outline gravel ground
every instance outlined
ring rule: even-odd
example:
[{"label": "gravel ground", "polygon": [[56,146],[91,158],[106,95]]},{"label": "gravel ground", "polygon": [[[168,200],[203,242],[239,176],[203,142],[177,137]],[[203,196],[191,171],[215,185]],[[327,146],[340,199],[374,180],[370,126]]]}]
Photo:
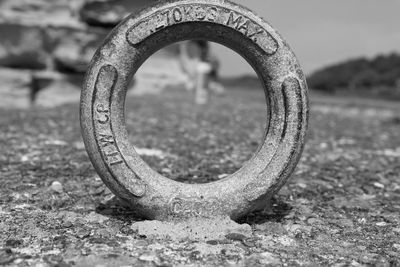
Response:
[{"label": "gravel ground", "polygon": [[[160,240],[140,235],[131,224],[142,219],[115,199],[96,174],[88,158],[80,136],[77,103],[45,109],[20,110],[0,109],[0,249],[0,265],[31,266],[241,266],[316,266],[400,266],[400,105],[364,106],[361,100],[355,105],[340,101],[331,102],[327,99],[312,103],[310,127],[307,145],[302,159],[290,182],[275,196],[269,208],[241,219],[239,223],[250,224],[252,234],[230,234],[221,239],[202,242],[190,240]],[[206,107],[195,107],[191,95],[178,90],[169,90],[162,95],[128,98],[127,122],[131,139],[150,166],[172,179],[190,183],[202,183],[221,178],[238,169],[255,151],[261,138],[266,113],[262,93],[256,90],[233,90],[217,97]]]}]

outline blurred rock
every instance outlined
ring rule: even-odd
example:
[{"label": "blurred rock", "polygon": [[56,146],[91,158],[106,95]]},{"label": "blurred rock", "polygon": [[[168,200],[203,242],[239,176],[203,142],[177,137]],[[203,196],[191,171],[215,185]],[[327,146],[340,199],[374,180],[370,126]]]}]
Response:
[{"label": "blurred rock", "polygon": [[0,3],[0,21],[5,21],[24,24],[34,26],[44,25],[53,26],[66,26],[78,28],[82,27],[83,23],[79,21],[79,17],[78,14],[81,7],[82,7],[86,0],[54,0],[50,1],[46,0],[2,0]]},{"label": "blurred rock", "polygon": [[7,248],[3,249],[0,249],[0,265],[6,265],[12,263],[13,260],[14,262],[15,256],[11,249]]},{"label": "blurred rock", "polygon": [[264,252],[259,255],[259,262],[260,264],[269,265],[279,265],[281,262],[278,256],[269,252]]},{"label": "blurred rock", "polygon": [[107,35],[107,31],[100,29],[88,28],[84,29],[60,28],[54,28],[46,32],[49,45],[49,52],[52,56],[54,63],[54,69],[64,73],[84,73],[95,52]]},{"label": "blurred rock", "polygon": [[23,69],[45,69],[47,59],[46,56],[44,34],[42,30],[34,26],[24,25],[12,23],[2,23],[0,26],[0,66]]},{"label": "blurred rock", "polygon": [[29,97],[29,90],[31,82],[32,76],[30,71],[17,70],[5,68],[0,68],[0,75],[1,87],[0,85],[1,106],[5,108],[26,108],[30,106]]},{"label": "blurred rock", "polygon": [[[138,1],[122,0],[54,0],[50,1],[44,0],[0,0],[0,68],[2,67],[21,70],[21,80],[18,76],[18,71],[9,78],[2,79],[4,85],[0,90],[0,96],[7,95],[6,101],[1,104],[2,107],[12,107],[27,108],[33,103],[47,107],[51,107],[71,102],[78,102],[82,78],[95,52],[109,32],[109,27],[114,26],[129,13],[137,11],[154,1],[142,0]],[[158,93],[167,87],[180,85],[184,84],[185,77],[176,56],[178,52],[178,45],[172,45],[156,54],[135,76],[135,87],[134,94]],[[4,71],[0,70],[0,79]],[[17,91],[16,88],[24,89]],[[30,72],[25,70],[35,70]]]},{"label": "blurred rock", "polygon": [[107,34],[107,30],[89,27],[80,21],[76,14],[75,9],[83,4],[83,0],[76,0],[72,1],[60,0],[49,1],[39,0],[31,0],[15,1],[6,0],[0,2],[0,42],[0,65],[13,68],[26,69],[43,69],[58,70],[62,72],[84,72],[89,62],[95,51]]},{"label": "blurred rock", "polygon": [[81,20],[89,25],[94,26],[109,27],[113,27],[117,25],[121,20],[131,13],[137,12],[141,9],[145,7],[156,0],[114,0],[102,1],[98,0],[96,1],[92,1],[85,3],[80,11]]},{"label": "blurred rock", "polygon": [[63,193],[63,187],[61,183],[57,181],[54,181],[51,185],[51,189],[55,192],[59,193]]},{"label": "blurred rock", "polygon": [[211,240],[221,240],[226,238],[230,238],[230,240],[241,240],[251,236],[252,232],[250,225],[246,224],[239,224],[227,218],[200,219],[194,218],[195,219],[190,219],[184,222],[177,221],[172,222],[146,221],[136,222],[132,224],[131,229],[140,235],[149,238],[168,238],[174,240],[200,240],[204,241]]},{"label": "blurred rock", "polygon": [[106,35],[106,31],[88,28],[84,29],[80,29],[64,27],[43,27],[20,24],[5,23],[0,25],[0,34],[2,37],[0,40],[0,65],[12,68],[25,69],[45,69],[56,70],[66,73],[84,73],[94,53]]}]

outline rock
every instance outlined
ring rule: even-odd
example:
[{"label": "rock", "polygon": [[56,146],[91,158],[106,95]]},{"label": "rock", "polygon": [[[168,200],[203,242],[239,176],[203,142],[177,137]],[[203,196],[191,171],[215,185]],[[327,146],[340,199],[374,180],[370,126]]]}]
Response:
[{"label": "rock", "polygon": [[242,241],[246,239],[247,237],[245,235],[237,233],[230,233],[225,236],[225,237],[230,240],[237,241]]},{"label": "rock", "polygon": [[274,235],[278,236],[283,235],[288,233],[281,223],[271,222],[267,222],[259,225],[255,225],[255,229],[266,233],[266,235]]},{"label": "rock", "polygon": [[[24,69],[45,69],[52,70],[56,69],[64,72],[83,73],[97,48],[100,44],[107,34],[107,30],[96,28],[88,27],[72,16],[73,11],[69,1],[60,0],[54,1],[34,0],[36,1],[26,1],[16,4],[9,0],[0,2],[0,41],[0,65],[13,68]],[[84,0],[75,0],[70,2],[75,2]]]},{"label": "rock", "polygon": [[8,22],[0,24],[0,36],[3,36],[0,40],[0,66],[23,69],[44,69],[49,58],[48,54],[45,49],[45,37],[43,32],[40,28],[33,26],[9,22],[11,23],[6,23]]},{"label": "rock", "polygon": [[281,245],[286,246],[291,246],[293,247],[296,242],[295,240],[287,236],[281,236],[276,239]]},{"label": "rock", "polygon": [[46,37],[52,45],[49,48],[51,54],[52,54],[54,62],[54,68],[60,72],[65,73],[82,73],[86,72],[87,67],[91,60],[95,52],[102,42],[108,32],[102,29],[84,28],[80,29],[62,28],[57,28],[46,30]]},{"label": "rock", "polygon": [[259,255],[259,263],[263,265],[279,265],[281,262],[279,258],[275,254],[268,252],[264,252],[260,254]]},{"label": "rock", "polygon": [[291,225],[286,225],[285,227],[289,234],[295,235],[299,233],[303,233],[310,234],[312,229],[311,227],[299,224],[295,224]]},{"label": "rock", "polygon": [[209,219],[197,218],[193,218],[186,221],[172,222],[148,221],[137,222],[132,225],[132,228],[138,235],[156,239],[162,239],[183,240],[187,239],[199,241],[216,240],[221,240],[229,237],[243,239],[251,236],[252,232],[250,225],[246,224],[241,225],[227,218],[218,219],[218,218]]},{"label": "rock", "polygon": [[334,221],[336,225],[337,225],[343,228],[350,229],[348,228],[353,228],[354,226],[354,222],[350,219],[340,219],[335,221]]},{"label": "rock", "polygon": [[57,80],[49,84],[49,85],[38,92],[35,98],[35,105],[37,106],[49,108],[55,107],[70,103],[79,103],[80,95],[80,90],[77,85],[73,84],[66,80]]},{"label": "rock", "polygon": [[0,249],[0,265],[6,265],[11,263],[15,259],[15,255],[13,253],[11,249],[5,248],[7,249]]},{"label": "rock", "polygon": [[78,20],[77,11],[85,0],[54,0],[50,1],[46,0],[22,0],[18,1],[12,0],[2,0],[0,3],[0,18],[3,20],[15,22],[24,22],[28,25],[36,26],[41,25],[54,26],[66,25],[70,27],[78,27],[84,25]]},{"label": "rock", "polygon": [[376,182],[374,182],[373,185],[377,188],[383,189],[385,186],[383,184]]},{"label": "rock", "polygon": [[61,140],[48,140],[44,142],[46,144],[44,145],[59,146],[66,146],[69,144],[65,141]]},{"label": "rock", "polygon": [[129,0],[114,0],[102,1],[98,0],[96,1],[92,1],[85,3],[80,11],[81,20],[90,25],[94,26],[109,27],[113,27],[117,25],[121,20],[131,13],[136,12],[154,2],[156,0],[137,0],[133,1]]},{"label": "rock", "polygon": [[155,254],[143,254],[139,256],[139,260],[147,262],[155,262],[155,263],[160,261],[158,256]]},{"label": "rock", "polygon": [[23,243],[23,241],[18,239],[8,239],[5,243],[6,246],[9,247],[13,248],[21,246]]},{"label": "rock", "polygon": [[377,225],[375,226],[383,227],[387,226],[387,223],[385,222],[379,222],[375,224]]},{"label": "rock", "polygon": [[220,174],[219,176],[218,174],[218,179],[222,179],[227,177],[230,175],[228,174]]},{"label": "rock", "polygon": [[321,222],[322,221],[316,218],[309,218],[307,221],[307,223],[311,225],[320,224]]},{"label": "rock", "polygon": [[51,190],[53,190],[53,191],[58,193],[62,193],[64,192],[63,190],[63,186],[60,182],[56,181],[54,181],[51,185]]},{"label": "rock", "polygon": [[100,214],[94,213],[96,212],[91,212],[90,214],[83,218],[88,222],[92,222],[96,223],[96,222],[101,224],[108,220],[109,220],[109,218]]},{"label": "rock", "polygon": [[[32,79],[31,71],[18,70],[6,68],[0,68],[0,80],[2,84],[0,88],[1,106],[4,108],[26,108],[30,106],[29,96],[30,94],[30,87]],[[1,57],[1,47],[0,49],[0,59]]]}]

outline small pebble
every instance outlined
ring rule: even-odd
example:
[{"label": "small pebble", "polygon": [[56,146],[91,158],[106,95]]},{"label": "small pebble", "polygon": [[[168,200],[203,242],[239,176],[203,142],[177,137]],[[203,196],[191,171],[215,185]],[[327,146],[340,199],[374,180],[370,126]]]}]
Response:
[{"label": "small pebble", "polygon": [[265,253],[261,253],[260,256],[259,263],[265,265],[280,265],[281,263],[281,262],[277,255],[267,252],[263,252]]},{"label": "small pebble", "polygon": [[327,149],[328,148],[328,144],[326,143],[321,143],[320,146],[321,149]]},{"label": "small pebble", "polygon": [[306,221],[309,222],[307,223],[311,225],[316,224],[320,222],[321,221],[315,218],[310,218]]},{"label": "small pebble", "polygon": [[303,183],[297,183],[297,186],[303,189],[307,188],[307,185]]},{"label": "small pebble", "polygon": [[141,254],[143,255],[139,256],[139,260],[144,261],[150,262],[154,262],[157,261],[157,256],[153,254]]},{"label": "small pebble", "polygon": [[225,236],[225,237],[230,240],[237,241],[242,241],[247,238],[246,237],[246,236],[242,234],[238,233],[230,233]]},{"label": "small pebble", "polygon": [[63,187],[61,183],[57,181],[54,181],[51,185],[51,189],[56,192],[59,193],[63,193]]},{"label": "small pebble", "polygon": [[218,179],[222,179],[227,177],[230,175],[228,174],[220,174],[218,177]]},{"label": "small pebble", "polygon": [[376,223],[377,226],[381,226],[382,227],[387,225],[387,223],[385,222],[380,222]]},{"label": "small pebble", "polygon": [[383,189],[385,186],[383,184],[376,182],[372,184],[377,188]]}]

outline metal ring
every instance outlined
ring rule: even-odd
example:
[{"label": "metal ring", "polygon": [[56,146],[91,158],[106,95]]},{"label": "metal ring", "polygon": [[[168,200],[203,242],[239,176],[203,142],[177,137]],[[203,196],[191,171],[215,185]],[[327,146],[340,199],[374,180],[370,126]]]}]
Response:
[{"label": "metal ring", "polygon": [[[87,72],[81,97],[81,126],[86,148],[95,168],[107,186],[117,195],[148,218],[166,220],[175,218],[228,216],[235,219],[255,209],[262,207],[269,198],[284,185],[297,164],[304,146],[308,117],[307,85],[302,71],[297,60],[286,43],[280,36],[267,22],[244,7],[224,0],[180,0],[159,3],[127,18],[113,30],[96,53]],[[158,50],[167,45],[189,39],[204,39],[222,44],[236,51],[248,61],[257,73],[264,87],[269,111],[269,118],[262,143],[254,156],[235,173],[221,180],[206,184],[188,184],[180,183],[164,177],[149,167],[136,152],[129,142],[124,117],[124,105],[128,83],[145,60]]]}]

